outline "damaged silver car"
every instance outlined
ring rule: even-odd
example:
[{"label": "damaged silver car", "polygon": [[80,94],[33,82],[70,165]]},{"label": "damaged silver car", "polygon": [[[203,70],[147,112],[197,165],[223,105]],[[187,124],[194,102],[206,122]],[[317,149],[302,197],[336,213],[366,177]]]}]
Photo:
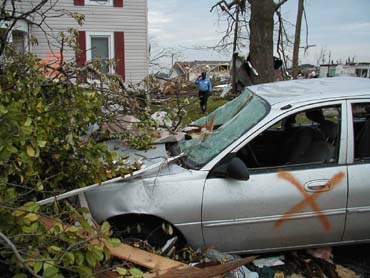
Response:
[{"label": "damaged silver car", "polygon": [[84,194],[94,219],[99,222],[107,220],[124,236],[145,238],[153,242],[163,242],[166,238],[165,229],[195,247],[213,246],[222,251],[233,252],[256,252],[370,241],[370,79],[352,78],[331,78],[287,81],[248,87],[241,95],[207,116],[196,121],[188,130],[184,139],[177,143],[157,145],[154,149],[136,154],[143,162],[143,171],[127,180],[114,182],[93,189]]}]

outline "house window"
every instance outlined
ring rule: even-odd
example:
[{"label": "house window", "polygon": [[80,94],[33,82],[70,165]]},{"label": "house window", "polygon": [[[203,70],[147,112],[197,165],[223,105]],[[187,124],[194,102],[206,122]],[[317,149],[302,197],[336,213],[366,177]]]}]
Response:
[{"label": "house window", "polygon": [[90,61],[94,61],[99,60],[102,64],[101,70],[105,73],[113,73],[113,68],[109,66],[108,60],[113,59],[114,57],[114,38],[113,33],[107,33],[87,33],[87,59]]},{"label": "house window", "polygon": [[86,0],[86,5],[105,6],[113,6],[113,0]]},{"label": "house window", "polygon": [[74,0],[74,5],[77,6],[83,6],[87,5],[94,6],[102,6],[115,7],[122,8],[123,6],[123,0]]},{"label": "house window", "polygon": [[12,33],[12,42],[16,50],[20,53],[24,53],[26,49],[26,33],[22,31],[14,30]]},{"label": "house window", "polygon": [[365,79],[368,75],[368,69],[356,69],[356,76],[359,77],[365,77]]},{"label": "house window", "polygon": [[111,73],[115,73],[121,76],[125,81],[125,36],[124,32],[120,31],[112,32],[93,32],[79,31],[78,36],[78,42],[79,50],[76,54],[76,60],[77,64],[81,67],[85,65],[87,61],[100,60],[107,61],[107,59],[115,59],[115,66],[106,66],[104,71]]},{"label": "house window", "polygon": [[7,41],[8,43],[12,44],[15,49],[18,53],[24,53],[27,49],[27,32],[20,30],[16,29],[10,32],[9,32],[4,28],[0,28],[0,36],[1,40]]}]

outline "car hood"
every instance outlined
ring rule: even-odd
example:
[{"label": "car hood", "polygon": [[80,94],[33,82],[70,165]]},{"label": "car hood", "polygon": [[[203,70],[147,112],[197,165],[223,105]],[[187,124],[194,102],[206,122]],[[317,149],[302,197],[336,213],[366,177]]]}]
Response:
[{"label": "car hood", "polygon": [[168,175],[180,173],[186,171],[186,170],[173,162],[177,161],[168,156],[166,149],[165,144],[159,144],[153,145],[152,149],[146,150],[139,150],[127,148],[122,145],[121,141],[117,140],[111,140],[106,142],[109,151],[115,152],[121,156],[122,158],[126,158],[129,164],[137,162],[142,166],[138,173],[134,172],[132,176],[126,179],[148,178],[147,177]]}]

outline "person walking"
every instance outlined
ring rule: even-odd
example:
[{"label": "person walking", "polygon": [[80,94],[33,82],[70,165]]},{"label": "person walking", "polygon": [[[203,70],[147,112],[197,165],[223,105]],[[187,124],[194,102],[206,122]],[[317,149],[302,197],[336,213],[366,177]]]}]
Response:
[{"label": "person walking", "polygon": [[212,90],[212,85],[210,80],[207,76],[206,72],[202,72],[195,82],[198,85],[199,91],[200,108],[204,114],[207,110],[207,103],[208,97],[209,97]]}]

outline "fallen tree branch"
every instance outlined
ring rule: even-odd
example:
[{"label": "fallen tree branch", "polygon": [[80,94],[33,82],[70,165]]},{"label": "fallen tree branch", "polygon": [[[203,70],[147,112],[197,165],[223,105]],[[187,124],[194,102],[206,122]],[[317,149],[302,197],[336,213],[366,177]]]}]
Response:
[{"label": "fallen tree branch", "polygon": [[168,158],[163,161],[149,166],[145,168],[140,169],[136,171],[132,174],[128,174],[122,177],[118,177],[104,182],[95,184],[81,188],[69,191],[59,195],[42,200],[36,202],[40,205],[45,205],[74,196],[81,194],[90,190],[104,185],[113,183],[129,179],[141,174],[142,174],[147,171],[166,165],[180,158],[185,154],[181,153],[180,155],[173,157]]},{"label": "fallen tree branch", "polygon": [[21,256],[18,250],[11,240],[4,234],[1,231],[0,233],[0,237],[11,249],[18,260],[27,270],[27,271],[35,277],[40,278],[42,278],[42,276],[37,275],[27,264],[25,259]]},{"label": "fallen tree branch", "polygon": [[[126,260],[149,269],[160,271],[166,270],[174,268],[192,268],[187,265],[180,262],[163,257],[159,255],[142,250],[131,246],[126,244],[121,244],[117,247],[113,247],[104,240],[95,236],[91,237],[87,235],[82,229],[76,233],[82,238],[91,239],[89,243],[95,245],[103,242],[110,252],[112,256],[124,260]],[[40,219],[41,223],[47,228],[50,229],[55,225],[56,221],[50,217],[41,216]],[[63,224],[64,230],[66,231],[73,226]]]},{"label": "fallen tree branch", "polygon": [[[257,257],[249,257],[223,264],[215,266],[204,268],[203,269],[190,266],[181,262],[136,248],[122,243],[117,247],[112,247],[104,240],[98,238],[94,238],[89,243],[93,245],[103,242],[110,252],[112,256],[144,267],[152,270],[155,273],[146,273],[143,278],[171,278],[175,277],[194,278],[210,278],[234,269],[242,265],[247,264],[255,260]],[[51,228],[56,223],[53,219],[45,217],[41,217],[40,220],[47,228]],[[88,238],[88,236],[81,231],[80,236]],[[63,225],[67,231],[70,226],[67,225]]]}]

